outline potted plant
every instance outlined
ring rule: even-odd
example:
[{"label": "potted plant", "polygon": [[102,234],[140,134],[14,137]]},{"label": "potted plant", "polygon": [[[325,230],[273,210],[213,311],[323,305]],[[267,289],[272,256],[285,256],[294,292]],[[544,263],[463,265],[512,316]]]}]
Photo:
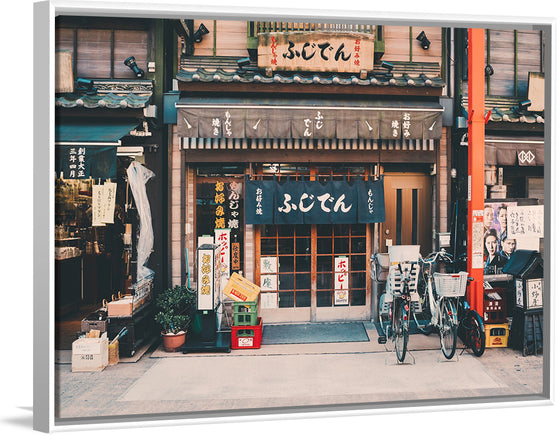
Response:
[{"label": "potted plant", "polygon": [[185,343],[186,333],[192,319],[195,307],[196,294],[185,286],[176,285],[165,290],[156,298],[156,305],[159,310],[155,316],[155,320],[161,327],[161,333],[163,341],[163,346],[166,351],[175,351]]}]

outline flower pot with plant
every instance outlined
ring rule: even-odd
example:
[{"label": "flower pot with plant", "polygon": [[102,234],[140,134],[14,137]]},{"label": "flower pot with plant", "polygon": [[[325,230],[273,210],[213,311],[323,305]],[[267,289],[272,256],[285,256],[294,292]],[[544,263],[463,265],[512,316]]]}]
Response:
[{"label": "flower pot with plant", "polygon": [[176,286],[166,289],[156,299],[156,304],[158,311],[155,316],[155,320],[160,326],[164,349],[167,351],[175,351],[185,343],[186,333],[194,314],[196,298],[196,293],[185,286]]}]

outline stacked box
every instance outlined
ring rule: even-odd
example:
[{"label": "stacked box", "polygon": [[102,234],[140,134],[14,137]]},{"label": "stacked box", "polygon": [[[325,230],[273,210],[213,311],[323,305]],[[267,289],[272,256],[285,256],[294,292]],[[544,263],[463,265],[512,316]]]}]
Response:
[{"label": "stacked box", "polygon": [[232,326],[231,331],[231,349],[257,349],[261,347],[263,325],[262,324],[262,318],[258,317],[258,321],[257,325],[251,326],[248,325],[244,326]]},{"label": "stacked box", "polygon": [[108,364],[108,342],[107,333],[103,333],[101,337],[97,338],[80,338],[72,343],[72,372],[85,372],[102,371]]},{"label": "stacked box", "polygon": [[503,324],[491,324],[485,325],[486,341],[486,348],[497,347],[508,347],[509,330],[509,326],[508,322]]},{"label": "stacked box", "polygon": [[258,324],[257,309],[258,299],[250,302],[233,302],[234,311],[233,316],[234,314],[234,326],[254,326]]},{"label": "stacked box", "polygon": [[497,324],[501,324],[507,321],[506,315],[507,311],[506,298],[506,293],[505,289],[500,289],[497,288],[484,291],[483,310],[483,317],[484,323]]}]

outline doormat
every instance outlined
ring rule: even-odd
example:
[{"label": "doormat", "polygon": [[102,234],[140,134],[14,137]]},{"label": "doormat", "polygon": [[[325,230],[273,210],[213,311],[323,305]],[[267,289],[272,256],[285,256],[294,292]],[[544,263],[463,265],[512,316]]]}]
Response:
[{"label": "doormat", "polygon": [[327,343],[350,342],[365,342],[369,340],[366,330],[362,322],[334,322],[330,323],[317,323],[274,325],[263,325],[262,345],[279,344]]}]

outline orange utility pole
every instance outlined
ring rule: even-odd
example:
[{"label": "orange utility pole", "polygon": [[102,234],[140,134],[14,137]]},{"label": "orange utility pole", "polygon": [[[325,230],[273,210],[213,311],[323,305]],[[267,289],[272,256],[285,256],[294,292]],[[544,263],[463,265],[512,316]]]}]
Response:
[{"label": "orange utility pole", "polygon": [[484,251],[483,240],[484,232],[483,221],[484,199],[484,159],[485,146],[484,142],[485,132],[485,88],[484,29],[476,29],[468,28],[468,35],[468,222],[467,267],[469,276],[475,279],[468,288],[467,299],[471,307],[482,316],[483,310],[483,269],[484,265],[483,255]]}]

